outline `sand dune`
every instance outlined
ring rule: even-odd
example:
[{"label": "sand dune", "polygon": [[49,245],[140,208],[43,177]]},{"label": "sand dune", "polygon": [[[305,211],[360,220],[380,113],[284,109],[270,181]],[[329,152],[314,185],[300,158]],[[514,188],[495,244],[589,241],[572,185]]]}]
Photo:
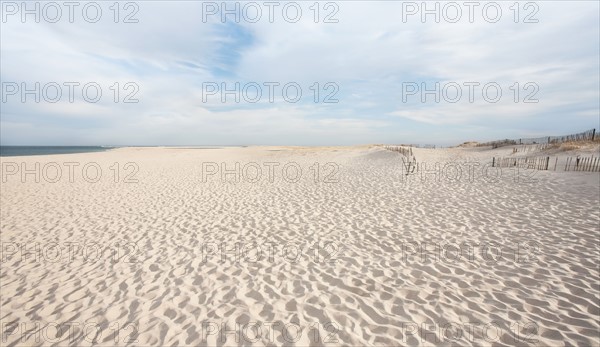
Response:
[{"label": "sand dune", "polygon": [[[3,178],[0,201],[1,259],[0,321],[3,346],[40,345],[171,346],[230,345],[477,346],[596,346],[600,345],[599,173],[503,171],[486,168],[491,158],[511,149],[485,151],[477,148],[415,149],[416,160],[430,170],[407,175],[400,155],[376,146],[313,148],[289,147],[259,147],[208,149],[158,148],[123,148],[100,153],[2,158]],[[35,163],[39,163],[39,182],[35,182]],[[30,173],[22,177],[22,162]],[[434,174],[437,162],[443,173]]]}]

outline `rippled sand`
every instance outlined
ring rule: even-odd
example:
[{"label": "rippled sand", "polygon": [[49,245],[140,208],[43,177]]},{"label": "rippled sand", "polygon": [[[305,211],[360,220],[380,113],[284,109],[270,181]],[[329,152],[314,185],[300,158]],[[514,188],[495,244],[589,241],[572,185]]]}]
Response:
[{"label": "rippled sand", "polygon": [[[137,345],[186,346],[211,345],[308,345],[527,346],[600,345],[600,256],[600,174],[594,173],[519,171],[504,168],[501,174],[484,166],[492,157],[510,154],[476,149],[415,149],[420,171],[407,175],[401,155],[375,146],[334,148],[264,147],[210,149],[158,148],[123,148],[100,153],[2,158],[1,210],[0,235],[2,244],[0,316],[2,346],[31,345]],[[31,171],[40,162],[39,184],[33,172],[21,178],[21,162]],[[235,162],[239,163],[242,177],[235,179]],[[443,174],[431,171],[438,162]],[[97,167],[103,172],[94,184]],[[56,176],[57,165],[63,174]]]}]

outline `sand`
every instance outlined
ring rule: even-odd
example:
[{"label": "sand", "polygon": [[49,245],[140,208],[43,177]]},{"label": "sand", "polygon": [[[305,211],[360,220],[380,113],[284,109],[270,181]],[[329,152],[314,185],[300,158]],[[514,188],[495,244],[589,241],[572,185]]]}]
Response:
[{"label": "sand", "polygon": [[[348,147],[237,147],[217,149],[167,148],[124,148],[98,153],[1,158],[3,178],[0,199],[1,282],[0,319],[3,346],[39,345],[170,346],[224,345],[483,346],[598,346],[600,322],[599,225],[600,177],[599,173],[524,171],[488,169],[492,156],[509,156],[511,149],[454,148],[450,149],[414,149],[416,160],[430,170],[438,162],[444,174],[422,171],[407,175],[401,155],[376,146]],[[21,177],[22,163],[33,173]],[[240,164],[241,177],[235,178],[235,162]],[[229,173],[222,178],[222,162]]]}]

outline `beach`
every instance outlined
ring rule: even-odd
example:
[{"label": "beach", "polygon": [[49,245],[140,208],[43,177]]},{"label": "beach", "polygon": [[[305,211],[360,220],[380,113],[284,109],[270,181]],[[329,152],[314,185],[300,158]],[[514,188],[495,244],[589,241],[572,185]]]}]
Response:
[{"label": "beach", "polygon": [[570,172],[491,167],[492,157],[510,157],[513,148],[412,148],[419,170],[406,165],[411,159],[377,145],[343,147],[233,147],[211,148],[136,147],[111,149],[103,152],[1,158],[0,221],[1,260],[0,321],[3,346],[125,346],[274,345],[323,346],[598,346],[600,342],[600,229],[600,185],[598,172]]}]

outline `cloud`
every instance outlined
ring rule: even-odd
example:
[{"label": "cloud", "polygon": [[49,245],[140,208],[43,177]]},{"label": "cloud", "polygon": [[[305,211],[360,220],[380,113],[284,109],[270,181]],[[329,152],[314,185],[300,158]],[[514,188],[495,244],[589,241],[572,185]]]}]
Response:
[{"label": "cloud", "polygon": [[[269,18],[269,8],[259,3],[263,16],[256,22],[245,20],[256,15],[244,1],[221,22],[221,12],[202,18],[208,2],[179,2],[175,4],[145,1],[127,7],[121,2],[117,24],[112,3],[102,3],[102,17],[97,23],[88,23],[77,7],[73,24],[64,13],[58,23],[28,21],[22,24],[19,15],[5,17],[1,32],[1,82],[26,83],[29,89],[38,81],[42,87],[51,82],[98,83],[103,97],[96,104],[85,101],[79,88],[73,103],[64,97],[57,103],[22,101],[19,93],[1,104],[0,144],[338,144],[424,141],[451,144],[459,134],[467,139],[575,132],[599,126],[599,46],[599,4],[595,2],[538,2],[535,9],[520,3],[518,18],[510,3],[501,3],[502,17],[495,23],[487,22],[481,12],[484,2],[475,8],[473,24],[469,21],[465,7],[460,21],[450,24],[443,16],[438,24],[430,14],[422,24],[420,13],[407,17],[408,2],[320,2],[317,9],[310,3],[298,2],[302,15],[298,22],[290,22],[297,7],[280,3]],[[502,99],[496,103],[485,102],[480,95],[473,104],[463,99],[459,102],[419,102],[419,95],[404,102],[402,83],[448,84],[476,81],[483,85],[492,81],[502,87]],[[242,87],[254,82],[262,87],[262,99],[249,103],[241,89],[227,96],[228,103],[221,103],[220,93],[204,102],[207,82],[232,89],[238,81]],[[294,103],[287,101],[283,86],[291,81],[301,86],[302,99]],[[537,104],[521,102],[534,90],[524,88],[529,81],[535,83]],[[268,82],[278,82],[272,102],[267,98]],[[518,102],[514,101],[515,91],[510,88],[519,82]],[[537,19],[539,23],[522,23],[527,16]],[[140,102],[124,103],[129,94]],[[137,88],[125,89],[126,82],[134,82]],[[328,95],[338,102],[324,103]],[[123,23],[127,16],[138,23]]]}]

